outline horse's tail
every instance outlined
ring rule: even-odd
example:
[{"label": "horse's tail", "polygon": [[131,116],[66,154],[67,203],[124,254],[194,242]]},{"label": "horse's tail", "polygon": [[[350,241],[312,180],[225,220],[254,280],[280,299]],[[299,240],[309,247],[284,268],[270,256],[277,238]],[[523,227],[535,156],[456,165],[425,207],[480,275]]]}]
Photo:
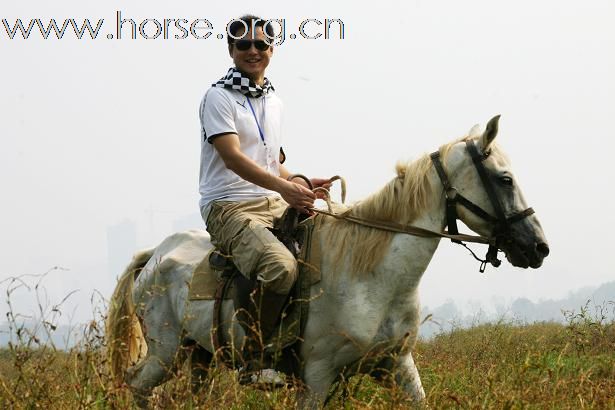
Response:
[{"label": "horse's tail", "polygon": [[134,280],[154,253],[154,248],[136,253],[119,280],[111,299],[106,324],[107,352],[108,365],[113,379],[118,385],[124,381],[125,372],[128,367],[134,364],[147,353],[147,347],[141,326],[135,312],[135,307],[132,294]]}]

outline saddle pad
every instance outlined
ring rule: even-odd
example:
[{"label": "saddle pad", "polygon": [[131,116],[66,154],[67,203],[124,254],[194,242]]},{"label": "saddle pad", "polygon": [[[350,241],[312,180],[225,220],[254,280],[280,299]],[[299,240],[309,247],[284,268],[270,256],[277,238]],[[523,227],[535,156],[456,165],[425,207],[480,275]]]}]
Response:
[{"label": "saddle pad", "polygon": [[[222,281],[220,278],[220,272],[212,268],[209,261],[210,254],[213,252],[213,249],[207,253],[203,259],[194,270],[189,288],[188,300],[211,300],[215,299],[215,295],[218,288]],[[230,299],[232,293],[227,292],[224,299]],[[232,288],[232,283],[229,288]]]},{"label": "saddle pad", "polygon": [[[319,233],[321,215],[303,221],[301,224],[305,236],[301,254],[298,260],[298,265],[299,269],[308,280],[309,286],[313,285],[321,281],[320,265],[321,261],[320,249],[321,247]],[[209,261],[209,257],[213,250],[210,250],[193,271],[188,297],[189,300],[214,300],[217,289],[222,281],[220,278],[220,272],[212,268]],[[232,288],[232,284],[227,292],[224,299],[230,299],[232,294],[230,291]]]}]

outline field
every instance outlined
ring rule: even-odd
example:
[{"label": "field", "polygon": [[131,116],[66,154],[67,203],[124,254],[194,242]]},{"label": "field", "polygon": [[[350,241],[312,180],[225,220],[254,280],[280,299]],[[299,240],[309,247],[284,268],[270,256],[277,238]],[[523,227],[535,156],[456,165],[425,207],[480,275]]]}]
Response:
[{"label": "field", "polygon": [[[552,323],[518,324],[507,322],[478,325],[468,329],[457,329],[417,344],[414,355],[431,408],[544,408],[548,409],[615,408],[615,324],[581,309],[579,313],[569,313],[567,325]],[[85,330],[84,343],[66,352],[41,343],[21,331],[15,342],[0,351],[0,409],[20,409],[135,408],[131,395],[124,386],[113,386],[105,366],[104,343],[101,324],[94,321]],[[220,408],[249,409],[287,409],[295,406],[295,389],[282,389],[268,392],[239,386],[232,371],[212,369],[208,385],[192,395],[187,371],[183,367],[172,380],[156,390],[150,404],[155,408],[165,409]],[[327,408],[392,409],[414,407],[411,401],[398,387],[382,388],[369,377],[354,377],[334,394]]]}]

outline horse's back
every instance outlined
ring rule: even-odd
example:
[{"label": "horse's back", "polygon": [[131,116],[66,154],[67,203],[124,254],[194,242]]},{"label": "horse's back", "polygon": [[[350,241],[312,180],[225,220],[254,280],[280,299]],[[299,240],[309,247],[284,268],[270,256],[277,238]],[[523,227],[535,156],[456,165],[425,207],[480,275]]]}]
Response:
[{"label": "horse's back", "polygon": [[157,274],[161,275],[163,282],[165,277],[172,281],[177,279],[178,275],[189,278],[193,270],[203,259],[212,246],[209,234],[203,230],[190,230],[172,234],[163,240],[155,249],[152,256],[146,264],[136,281],[137,287],[150,279],[152,275]]}]

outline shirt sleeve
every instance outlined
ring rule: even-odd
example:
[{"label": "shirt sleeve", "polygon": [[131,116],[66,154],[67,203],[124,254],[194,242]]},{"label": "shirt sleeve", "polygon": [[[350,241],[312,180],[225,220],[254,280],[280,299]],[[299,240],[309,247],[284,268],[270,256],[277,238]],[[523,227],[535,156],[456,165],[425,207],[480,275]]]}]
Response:
[{"label": "shirt sleeve", "polygon": [[233,107],[230,99],[223,89],[211,87],[205,95],[201,104],[200,111],[200,117],[201,125],[204,137],[211,144],[213,139],[224,134],[237,133],[234,117]]}]

